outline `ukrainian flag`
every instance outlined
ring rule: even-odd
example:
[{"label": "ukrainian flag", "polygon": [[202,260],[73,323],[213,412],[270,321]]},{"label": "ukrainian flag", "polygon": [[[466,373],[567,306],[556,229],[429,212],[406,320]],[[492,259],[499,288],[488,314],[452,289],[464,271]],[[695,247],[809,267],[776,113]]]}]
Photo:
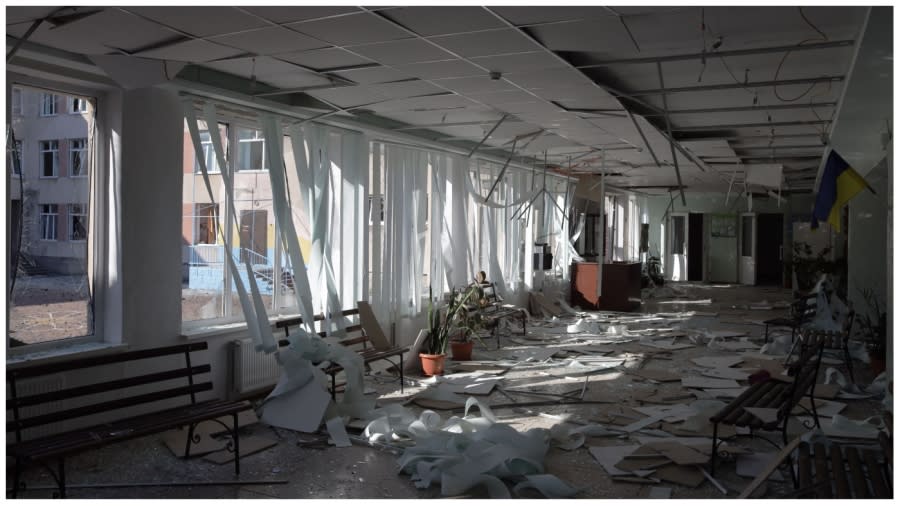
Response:
[{"label": "ukrainian flag", "polygon": [[819,220],[826,220],[836,231],[840,232],[840,212],[843,206],[858,193],[868,186],[865,180],[839,155],[832,149],[825,164],[814,207],[812,222],[812,228],[817,228]]}]

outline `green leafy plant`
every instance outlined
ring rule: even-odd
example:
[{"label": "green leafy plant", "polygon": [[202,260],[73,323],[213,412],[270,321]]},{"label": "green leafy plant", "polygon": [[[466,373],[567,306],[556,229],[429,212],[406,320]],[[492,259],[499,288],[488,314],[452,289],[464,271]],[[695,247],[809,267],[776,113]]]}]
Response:
[{"label": "green leafy plant", "polygon": [[865,311],[858,314],[858,319],[863,337],[871,356],[882,358],[886,357],[887,347],[887,313],[882,310],[882,306],[876,295],[874,290],[870,288],[859,290],[862,295],[867,307]]},{"label": "green leafy plant", "polygon": [[798,289],[805,291],[811,289],[816,283],[822,274],[834,274],[838,273],[841,267],[841,260],[831,260],[827,258],[832,248],[827,247],[814,254],[812,248],[808,243],[802,242],[795,242],[792,249],[793,253],[790,261],[785,263],[785,267],[790,269],[795,273],[798,285]]},{"label": "green leafy plant", "polygon": [[479,292],[479,287],[474,286],[461,290],[452,290],[445,307],[435,307],[432,289],[429,286],[428,331],[429,335],[426,344],[427,353],[437,355],[446,353],[451,339],[456,336],[461,336],[464,341],[476,332],[476,317],[468,306],[475,298]]}]

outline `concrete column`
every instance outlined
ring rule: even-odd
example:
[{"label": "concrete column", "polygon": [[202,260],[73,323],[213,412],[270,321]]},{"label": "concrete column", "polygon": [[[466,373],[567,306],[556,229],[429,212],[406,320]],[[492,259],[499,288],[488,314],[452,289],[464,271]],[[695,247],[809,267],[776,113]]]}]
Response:
[{"label": "concrete column", "polygon": [[122,288],[123,317],[122,328],[124,338],[133,348],[156,347],[179,342],[181,329],[181,241],[183,112],[178,95],[171,91],[152,88],[124,91],[122,103],[121,150],[121,241],[122,269],[118,280]]}]

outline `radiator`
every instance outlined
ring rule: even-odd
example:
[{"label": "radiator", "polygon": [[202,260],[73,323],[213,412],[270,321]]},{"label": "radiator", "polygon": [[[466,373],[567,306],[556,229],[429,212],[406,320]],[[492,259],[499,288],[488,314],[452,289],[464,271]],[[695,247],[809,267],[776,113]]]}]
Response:
[{"label": "radiator", "polygon": [[278,363],[274,354],[269,354],[256,350],[252,338],[233,341],[233,381],[232,390],[234,395],[239,396],[270,387],[274,387],[278,380],[281,372],[281,367]]},{"label": "radiator", "polygon": [[[36,378],[23,379],[16,382],[17,397],[21,397],[52,392],[62,390],[65,386],[65,379],[62,373],[50,376],[44,376]],[[26,440],[61,432],[65,429],[64,422],[56,422],[22,430],[22,438]],[[51,412],[56,412],[66,408],[64,400],[39,405],[20,408],[20,416],[24,418],[40,415]],[[9,442],[15,441],[15,434],[11,432],[6,435]],[[12,420],[12,410],[7,412],[7,420]],[[12,397],[8,391],[7,398]]]}]

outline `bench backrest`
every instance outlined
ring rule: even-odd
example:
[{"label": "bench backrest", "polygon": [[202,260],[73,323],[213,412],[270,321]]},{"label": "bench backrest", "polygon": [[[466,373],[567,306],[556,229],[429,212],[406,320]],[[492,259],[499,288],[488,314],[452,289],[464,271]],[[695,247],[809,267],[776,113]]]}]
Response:
[{"label": "bench backrest", "polygon": [[788,417],[794,408],[816,383],[826,340],[826,333],[811,329],[802,329],[800,335],[802,344],[800,357],[788,367],[788,375],[793,378],[793,382],[788,392],[786,400],[779,408],[779,420]]},{"label": "bench backrest", "polygon": [[[344,328],[340,330],[335,320],[326,320],[325,314],[318,314],[314,316],[314,328],[319,336],[323,338],[329,335],[337,337],[342,345],[355,349],[360,348],[365,349],[370,346],[370,341],[360,321],[358,308],[343,309],[338,317],[343,318]],[[288,336],[290,332],[290,327],[300,326],[303,322],[301,316],[276,322],[276,328],[284,329],[285,339],[279,340],[279,346],[289,346]]]},{"label": "bench backrest", "polygon": [[[195,376],[212,371],[209,364],[199,364],[196,356],[192,357],[192,352],[206,350],[209,345],[204,341],[179,345],[134,351],[10,369],[6,373],[8,396],[6,405],[7,413],[7,433],[14,432],[16,442],[22,442],[24,430],[138,405],[180,398],[196,403],[196,394],[214,388],[211,381],[200,382]],[[86,369],[92,369],[111,364],[124,364],[125,375],[116,379],[90,382],[49,392],[24,395],[18,394],[23,381],[37,378]],[[137,362],[169,356],[174,357],[166,367],[154,372],[128,375],[128,370],[146,370],[148,362]],[[120,394],[115,399],[96,402],[88,397],[114,393]],[[138,387],[145,393],[128,396],[122,394],[121,390]],[[68,407],[69,403],[79,399],[82,403],[76,407]],[[24,414],[30,410],[40,410],[38,414]]]}]

